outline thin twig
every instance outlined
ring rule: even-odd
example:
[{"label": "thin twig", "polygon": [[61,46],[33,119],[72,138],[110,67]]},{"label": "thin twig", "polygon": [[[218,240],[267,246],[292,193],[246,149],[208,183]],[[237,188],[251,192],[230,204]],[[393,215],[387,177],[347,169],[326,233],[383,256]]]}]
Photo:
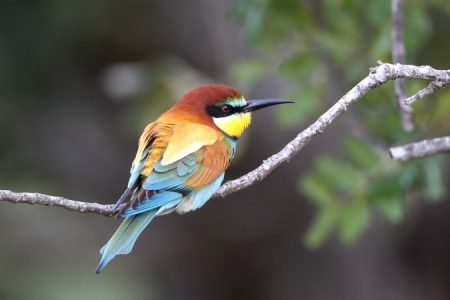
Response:
[{"label": "thin twig", "polygon": [[[391,3],[392,25],[391,35],[392,47],[392,58],[394,63],[405,64],[405,51],[403,35],[404,22],[403,13],[403,0],[392,0]],[[403,79],[399,79],[395,81],[395,93],[400,114],[400,118],[403,129],[408,132],[412,131],[414,128],[412,117],[412,108],[404,103],[406,96],[405,87],[407,82]]]},{"label": "thin twig", "polygon": [[[370,69],[369,75],[362,80],[347,93],[315,122],[299,134],[280,151],[267,159],[256,169],[237,179],[229,181],[222,185],[213,197],[222,198],[232,193],[248,187],[262,180],[283,163],[288,161],[302,150],[309,142],[314,137],[320,134],[339,116],[348,109],[348,107],[370,91],[389,81],[399,78],[412,79],[418,79],[436,82],[450,82],[450,70],[438,70],[434,69],[429,66],[421,66],[393,64],[384,64],[379,61],[379,65]],[[17,193],[6,190],[0,190],[0,200],[16,203],[22,203],[61,207],[73,211],[85,213],[92,213],[107,216],[113,216],[115,211],[112,210],[113,205],[104,205],[96,203],[89,203],[71,200],[65,198],[35,193]]]},{"label": "thin twig", "polygon": [[[418,92],[410,97],[404,100],[404,104],[409,106],[416,102],[418,100],[428,95],[434,94],[433,93],[437,90],[445,87],[445,86],[450,84],[450,80],[446,80],[448,81],[433,81],[429,83],[426,87],[422,89]],[[449,76],[450,78],[450,73]]]},{"label": "thin twig", "polygon": [[401,146],[390,148],[390,153],[391,157],[397,160],[404,161],[416,158],[420,158],[433,155],[439,153],[443,152],[450,151],[450,136],[445,137],[437,138],[434,139],[425,140],[408,144]]}]

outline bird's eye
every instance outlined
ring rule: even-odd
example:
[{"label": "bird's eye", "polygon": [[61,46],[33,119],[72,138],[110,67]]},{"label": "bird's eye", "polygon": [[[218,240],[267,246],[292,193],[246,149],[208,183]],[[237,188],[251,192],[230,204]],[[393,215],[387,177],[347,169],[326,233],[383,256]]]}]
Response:
[{"label": "bird's eye", "polygon": [[231,109],[228,105],[223,105],[225,106],[221,106],[221,111],[224,113],[228,113],[232,110]]}]

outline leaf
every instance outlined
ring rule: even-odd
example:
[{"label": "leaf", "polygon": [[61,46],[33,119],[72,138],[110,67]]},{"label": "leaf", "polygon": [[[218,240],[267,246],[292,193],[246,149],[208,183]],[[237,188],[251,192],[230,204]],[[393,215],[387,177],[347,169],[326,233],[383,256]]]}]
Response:
[{"label": "leaf", "polygon": [[395,175],[381,175],[376,180],[372,180],[371,185],[370,183],[368,195],[369,199],[388,198],[394,195],[398,195],[402,193],[402,188],[399,183],[398,177]]},{"label": "leaf", "polygon": [[399,195],[388,196],[383,198],[375,199],[373,201],[378,209],[382,214],[385,217],[392,223],[396,224],[402,221],[404,217],[405,211],[404,205],[402,199]]},{"label": "leaf", "polygon": [[341,190],[345,192],[354,188],[359,178],[359,174],[351,165],[347,163],[328,156],[323,156],[318,159],[316,164],[318,173],[328,182],[332,185]]},{"label": "leaf", "polygon": [[298,186],[301,193],[305,194],[309,199],[319,206],[324,206],[328,205],[333,202],[334,196],[329,189],[319,177],[312,175],[308,175],[302,177],[299,182]]},{"label": "leaf", "polygon": [[390,177],[393,182],[397,182],[399,187],[399,192],[404,192],[415,187],[420,181],[423,175],[423,171],[421,169],[420,164],[416,161],[411,161],[402,165],[396,178]]},{"label": "leaf", "polygon": [[339,209],[333,205],[331,205],[326,208],[319,211],[315,218],[313,222],[308,229],[305,235],[304,240],[305,246],[310,249],[316,249],[320,247],[330,235],[332,230],[336,223],[339,212]]},{"label": "leaf", "polygon": [[377,166],[379,160],[375,152],[364,142],[360,139],[354,137],[350,137],[345,140],[344,145],[350,160],[356,167],[369,170]]},{"label": "leaf", "polygon": [[352,203],[342,210],[342,212],[339,218],[339,228],[338,233],[341,241],[346,244],[349,244],[355,241],[368,226],[370,219],[370,212],[365,200],[363,199],[357,199],[352,201]]}]

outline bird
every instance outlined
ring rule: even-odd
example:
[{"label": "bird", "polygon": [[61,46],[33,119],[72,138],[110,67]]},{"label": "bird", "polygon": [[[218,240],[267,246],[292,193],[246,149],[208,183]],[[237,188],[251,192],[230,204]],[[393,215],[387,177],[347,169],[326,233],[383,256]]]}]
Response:
[{"label": "bird", "polygon": [[195,88],[183,95],[179,101],[153,122],[147,125],[139,139],[137,152],[130,170],[130,175],[126,189],[112,209],[118,210],[117,217],[125,219],[109,240],[100,250],[101,258],[95,273],[100,273],[113,258],[120,254],[129,254],[139,236],[155,217],[167,214],[175,211],[180,214],[196,210],[203,206],[219,188],[224,178],[224,174],[235,154],[237,142],[251,122],[252,112],[265,107],[286,103],[292,103],[293,101],[282,99],[268,99],[246,100],[240,91],[232,87],[218,84],[207,84]]}]

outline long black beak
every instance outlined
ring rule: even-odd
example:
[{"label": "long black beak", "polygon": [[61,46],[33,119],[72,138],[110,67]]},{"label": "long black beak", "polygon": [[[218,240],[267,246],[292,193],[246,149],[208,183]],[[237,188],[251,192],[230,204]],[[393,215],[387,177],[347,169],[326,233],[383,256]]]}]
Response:
[{"label": "long black beak", "polygon": [[283,99],[256,99],[254,100],[247,100],[247,104],[243,109],[244,112],[248,112],[255,111],[261,109],[265,107],[281,104],[288,103],[294,103],[294,101],[287,100]]}]

